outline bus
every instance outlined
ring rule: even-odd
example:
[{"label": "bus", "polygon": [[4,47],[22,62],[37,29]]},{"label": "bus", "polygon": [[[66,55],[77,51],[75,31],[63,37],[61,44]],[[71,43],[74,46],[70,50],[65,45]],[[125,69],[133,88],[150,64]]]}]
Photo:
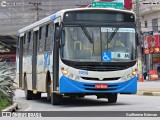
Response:
[{"label": "bus", "polygon": [[73,9],[67,9],[59,11],[43,19],[21,29],[17,33],[18,37],[16,59],[16,78],[19,88],[25,91],[26,100],[37,99],[41,98],[41,93],[47,93],[47,97],[53,105],[58,105],[63,103],[64,97],[77,98],[82,98],[88,95],[93,95],[97,96],[97,99],[102,98],[107,98],[109,103],[117,103],[118,94],[135,94],[137,91],[137,37],[135,15],[132,11],[112,9],[113,8],[75,8]]}]

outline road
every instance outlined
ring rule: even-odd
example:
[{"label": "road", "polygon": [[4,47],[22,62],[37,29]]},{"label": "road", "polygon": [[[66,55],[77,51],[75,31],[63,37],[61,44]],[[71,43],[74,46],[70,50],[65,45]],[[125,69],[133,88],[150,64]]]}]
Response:
[{"label": "road", "polygon": [[[97,100],[95,96],[88,96],[83,99],[65,99],[65,103],[63,105],[55,106],[51,105],[49,101],[47,101],[46,96],[46,94],[42,94],[42,99],[40,100],[25,100],[24,93],[22,90],[17,90],[15,94],[16,101],[19,103],[19,107],[20,107],[19,111],[160,111],[160,97],[158,96],[149,96],[129,95],[120,95],[118,96],[118,100],[116,104],[109,104],[107,101],[107,99],[99,99]],[[159,120],[159,117],[91,117],[88,119],[96,120]],[[83,118],[84,120],[89,118],[87,117],[64,117],[62,114],[62,117],[56,117],[55,116],[56,120],[80,120]],[[47,117],[48,120],[54,119],[51,117]],[[41,118],[44,120],[47,118]],[[17,117],[16,120],[18,120]]]},{"label": "road", "polygon": [[86,96],[85,98],[77,99],[73,99],[65,98],[64,103],[63,105],[54,106],[50,104],[50,102],[45,98],[46,94],[42,94],[42,99],[38,100],[25,100],[24,93],[22,90],[18,90],[16,91],[16,95],[15,97],[18,103],[19,101],[21,110],[30,111],[160,111],[160,97],[158,96],[148,96],[130,95],[120,95],[118,96],[118,100],[116,104],[111,104],[107,102],[107,99],[96,99],[96,96]]}]

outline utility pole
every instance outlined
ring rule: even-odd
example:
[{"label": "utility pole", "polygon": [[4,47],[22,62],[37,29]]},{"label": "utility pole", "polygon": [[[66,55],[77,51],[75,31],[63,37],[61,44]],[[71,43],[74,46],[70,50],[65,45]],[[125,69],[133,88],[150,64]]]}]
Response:
[{"label": "utility pole", "polygon": [[[136,23],[137,23],[137,32],[138,32],[138,34],[140,35],[140,31],[141,31],[141,25],[140,25],[140,11],[139,11],[140,5],[139,5],[139,0],[136,0],[136,17],[137,19],[136,19]],[[140,40],[140,39],[139,39]],[[139,41],[140,42],[140,41]]]},{"label": "utility pole", "polygon": [[31,10],[36,10],[36,19],[38,22],[39,18],[39,10],[44,10],[41,8],[39,8],[39,5],[41,5],[41,2],[30,2],[28,3],[34,5],[35,8]]},{"label": "utility pole", "polygon": [[142,43],[143,45],[141,38],[141,26],[140,17],[140,13],[139,9],[140,7],[139,0],[135,0],[136,4],[136,21],[137,25],[136,23],[137,28],[138,38],[139,46],[138,44],[137,48],[138,62],[137,60],[138,64],[138,69],[140,75],[142,72]]}]

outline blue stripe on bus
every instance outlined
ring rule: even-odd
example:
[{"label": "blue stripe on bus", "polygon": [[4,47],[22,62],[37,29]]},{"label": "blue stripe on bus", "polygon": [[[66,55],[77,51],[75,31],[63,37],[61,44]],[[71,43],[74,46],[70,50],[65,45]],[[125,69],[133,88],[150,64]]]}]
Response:
[{"label": "blue stripe on bus", "polygon": [[[60,93],[64,94],[62,93],[128,93],[135,94],[137,91],[137,77],[135,77],[130,80],[124,82],[114,83],[102,83],[104,84],[108,84],[108,88],[103,90],[104,89],[100,89],[100,90],[94,88],[95,84],[95,83],[82,82],[78,82],[70,79],[64,76],[63,75],[60,79],[60,85],[59,83]],[[100,81],[99,83],[101,83]]]},{"label": "blue stripe on bus", "polygon": [[57,19],[56,18],[56,14],[53,15],[49,17],[52,19],[53,20]]}]

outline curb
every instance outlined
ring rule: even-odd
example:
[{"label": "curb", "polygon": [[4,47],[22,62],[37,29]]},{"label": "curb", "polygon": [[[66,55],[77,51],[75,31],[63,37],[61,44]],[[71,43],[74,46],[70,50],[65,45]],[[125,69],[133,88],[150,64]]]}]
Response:
[{"label": "curb", "polygon": [[151,92],[147,91],[149,92],[146,91],[144,92],[138,92],[137,95],[150,96],[160,96],[160,92]]},{"label": "curb", "polygon": [[18,108],[18,103],[15,103],[10,106],[2,110],[2,112],[13,112],[17,110]]}]

